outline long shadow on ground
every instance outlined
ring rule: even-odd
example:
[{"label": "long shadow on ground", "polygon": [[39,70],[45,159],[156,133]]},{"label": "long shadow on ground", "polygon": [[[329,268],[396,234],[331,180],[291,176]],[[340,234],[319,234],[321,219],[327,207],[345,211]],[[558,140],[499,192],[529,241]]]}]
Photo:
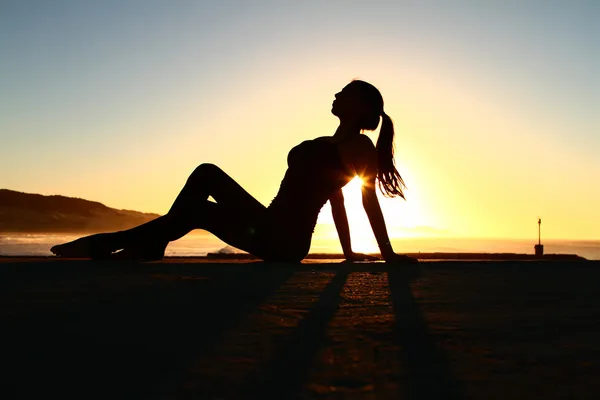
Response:
[{"label": "long shadow on ground", "polygon": [[340,294],[349,274],[348,268],[341,267],[323,292],[316,303],[310,308],[306,318],[301,321],[289,339],[276,350],[276,355],[255,383],[244,392],[248,398],[258,399],[273,398],[288,398],[301,389],[302,385],[306,383],[311,366],[318,353],[325,346],[326,333],[328,325],[337,310],[340,299]]},{"label": "long shadow on ground", "polygon": [[410,281],[414,278],[415,270],[407,269],[390,269],[388,276],[392,305],[396,320],[395,329],[395,335],[401,350],[401,362],[405,365],[408,376],[406,387],[406,398],[415,399],[458,399],[462,398],[460,384],[453,377],[443,353],[437,346],[428,328],[427,323],[411,291]]}]

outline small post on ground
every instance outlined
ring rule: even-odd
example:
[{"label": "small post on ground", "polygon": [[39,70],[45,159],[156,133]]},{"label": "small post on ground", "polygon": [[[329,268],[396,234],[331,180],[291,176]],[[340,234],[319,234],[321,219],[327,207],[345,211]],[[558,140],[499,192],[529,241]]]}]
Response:
[{"label": "small post on ground", "polygon": [[538,221],[538,245],[537,243],[534,247],[535,251],[535,256],[538,257],[542,257],[543,255],[544,247],[541,243],[541,218],[539,218]]}]

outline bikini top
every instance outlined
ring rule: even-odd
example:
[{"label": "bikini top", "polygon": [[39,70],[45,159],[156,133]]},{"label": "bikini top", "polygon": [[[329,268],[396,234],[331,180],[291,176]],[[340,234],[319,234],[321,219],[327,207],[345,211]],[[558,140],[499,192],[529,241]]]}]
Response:
[{"label": "bikini top", "polygon": [[336,144],[326,140],[316,139],[302,142],[290,151],[287,158],[288,168],[282,181],[278,192],[268,208],[270,213],[286,223],[293,223],[295,227],[304,227],[313,230],[320,210],[334,192],[344,186],[353,174],[347,170],[342,161]]}]

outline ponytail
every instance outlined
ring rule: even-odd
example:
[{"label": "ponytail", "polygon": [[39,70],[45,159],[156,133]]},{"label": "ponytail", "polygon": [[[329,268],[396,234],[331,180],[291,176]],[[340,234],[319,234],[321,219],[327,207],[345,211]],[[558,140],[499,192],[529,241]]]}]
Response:
[{"label": "ponytail", "polygon": [[378,157],[378,168],[377,177],[380,189],[386,197],[392,197],[399,196],[405,199],[403,191],[406,187],[402,178],[395,166],[394,153],[394,144],[393,142],[395,133],[393,123],[390,117],[384,112],[381,113],[382,124],[376,146]]}]

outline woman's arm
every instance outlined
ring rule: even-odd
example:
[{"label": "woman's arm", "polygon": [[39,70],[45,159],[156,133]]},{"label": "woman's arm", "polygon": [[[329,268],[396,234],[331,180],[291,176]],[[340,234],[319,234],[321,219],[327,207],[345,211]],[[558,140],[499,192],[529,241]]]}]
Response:
[{"label": "woman's arm", "polygon": [[395,253],[391,245],[388,235],[386,226],[380,206],[375,191],[375,179],[373,178],[363,185],[362,193],[363,205],[373,230],[375,237],[380,249],[382,257],[388,262],[416,263],[417,259],[404,255],[400,255]]},{"label": "woman's arm", "polygon": [[331,208],[334,221],[336,227],[345,258],[349,261],[373,260],[378,258],[362,254],[353,252],[351,246],[351,241],[349,227],[347,216],[344,204],[344,198],[342,190],[338,189],[330,199]]},{"label": "woman's arm", "polygon": [[[390,242],[382,212],[376,195],[375,186],[378,164],[377,151],[371,140],[366,135],[359,135],[356,140],[343,147],[341,153],[342,157],[360,177],[363,181],[362,192],[362,198],[363,206],[366,212],[372,228],[382,256],[387,262],[408,261],[413,260],[409,257],[395,254]],[[344,211],[345,228],[348,229],[348,222]],[[342,195],[341,207],[343,208],[343,197]],[[342,237],[340,233],[340,241]]]},{"label": "woman's arm", "polygon": [[389,239],[385,222],[377,196],[376,196],[374,179],[370,179],[362,185],[362,200],[364,208],[370,223],[381,253],[382,257],[387,260],[393,259],[395,255]]},{"label": "woman's arm", "polygon": [[349,228],[344,202],[344,198],[341,188],[329,198],[331,206],[333,218],[340,241],[345,258],[352,254],[351,243]]},{"label": "woman's arm", "polygon": [[392,259],[396,256],[391,246],[382,212],[376,194],[376,178],[378,167],[377,151],[371,140],[366,135],[360,135],[351,147],[347,148],[345,153],[348,159],[351,159],[354,169],[363,181],[362,189],[362,202],[372,228],[382,256],[386,260]]}]

